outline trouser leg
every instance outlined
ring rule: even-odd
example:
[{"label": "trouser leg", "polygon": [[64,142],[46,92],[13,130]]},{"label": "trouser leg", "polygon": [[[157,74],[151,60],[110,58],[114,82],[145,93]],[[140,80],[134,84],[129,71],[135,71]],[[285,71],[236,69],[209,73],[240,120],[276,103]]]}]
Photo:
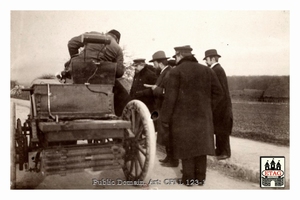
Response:
[{"label": "trouser leg", "polygon": [[173,152],[173,148],[172,148],[168,145],[164,148],[166,148],[166,155],[165,159],[162,159],[158,161],[162,162],[162,166],[169,167],[178,167],[179,163],[179,159],[175,159],[174,156]]},{"label": "trouser leg", "polygon": [[183,184],[187,184],[191,182],[190,181],[195,179],[195,158],[193,157],[194,158],[182,159],[182,174],[183,172],[182,178],[182,182]]},{"label": "trouser leg", "polygon": [[230,157],[231,155],[230,141],[230,137],[231,136],[223,134],[225,135],[215,135],[216,141],[216,154],[217,156],[222,155],[226,155]]},{"label": "trouser leg", "polygon": [[170,143],[167,147],[166,145],[167,153],[167,158],[168,156],[170,163],[173,165],[177,165],[177,167],[179,163],[179,159],[175,159],[174,156],[174,152],[172,144],[171,146],[171,141]]},{"label": "trouser leg", "polygon": [[205,155],[201,155],[203,156],[199,156],[195,158],[196,175],[196,179],[199,179],[197,180],[202,181],[206,179],[206,175],[207,163],[207,156]]}]

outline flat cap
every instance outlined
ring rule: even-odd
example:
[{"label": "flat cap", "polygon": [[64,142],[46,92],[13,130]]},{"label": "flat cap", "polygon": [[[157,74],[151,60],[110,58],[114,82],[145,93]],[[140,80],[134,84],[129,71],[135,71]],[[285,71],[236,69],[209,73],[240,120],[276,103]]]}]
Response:
[{"label": "flat cap", "polygon": [[109,31],[108,34],[112,34],[116,36],[119,41],[120,41],[121,36],[120,32],[114,29],[113,29]]},{"label": "flat cap", "polygon": [[183,46],[175,47],[174,48],[176,52],[176,54],[173,56],[171,57],[176,58],[176,56],[177,52],[180,52],[182,55],[187,56],[194,55],[190,52],[193,50],[190,46],[191,45],[187,45]]},{"label": "flat cap", "polygon": [[136,63],[144,63],[146,59],[142,58],[136,58],[138,59],[134,59],[133,62]]},{"label": "flat cap", "polygon": [[175,51],[192,51],[193,49],[189,46],[191,45],[186,45],[184,46],[174,47]]}]

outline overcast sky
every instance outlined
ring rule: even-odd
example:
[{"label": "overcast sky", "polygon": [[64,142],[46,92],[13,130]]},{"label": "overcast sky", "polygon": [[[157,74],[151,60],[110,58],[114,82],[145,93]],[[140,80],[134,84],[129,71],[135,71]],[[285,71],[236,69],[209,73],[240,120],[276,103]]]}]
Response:
[{"label": "overcast sky", "polygon": [[121,46],[125,47],[127,55],[126,60],[131,61],[135,58],[145,58],[148,62],[154,52],[160,50],[164,50],[169,58],[174,54],[174,47],[184,45],[191,45],[193,52],[200,63],[205,64],[203,60],[205,50],[215,48],[222,57],[219,61],[226,71],[227,75],[290,75],[290,10],[254,10],[250,11],[236,10],[209,11],[199,10],[192,11],[188,10],[128,10],[108,11],[104,10],[94,11],[87,10],[71,11],[51,11],[39,10],[27,11],[17,10],[10,12],[11,22],[11,79],[21,82],[30,81],[36,77],[43,74],[55,73],[62,70],[65,62],[69,59],[67,44],[71,38],[88,31],[108,32],[111,28],[121,31]]}]

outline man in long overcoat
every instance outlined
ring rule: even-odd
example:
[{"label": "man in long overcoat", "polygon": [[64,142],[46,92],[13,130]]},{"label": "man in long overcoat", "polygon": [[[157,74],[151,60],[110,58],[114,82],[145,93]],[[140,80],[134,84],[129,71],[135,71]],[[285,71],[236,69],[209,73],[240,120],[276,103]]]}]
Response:
[{"label": "man in long overcoat", "polygon": [[130,95],[132,99],[136,99],[142,101],[148,108],[151,114],[155,109],[155,104],[154,100],[153,91],[149,88],[145,87],[144,84],[151,84],[151,85],[155,84],[156,80],[157,80],[157,76],[155,72],[153,67],[145,63],[145,59],[136,59],[134,60],[135,74],[133,78],[133,81],[130,92]]},{"label": "man in long overcoat", "polygon": [[161,119],[164,127],[169,130],[173,137],[174,157],[182,160],[183,174],[180,182],[188,186],[194,184],[203,185],[206,177],[207,155],[215,155],[214,144],[213,119],[212,112],[222,97],[223,93],[219,82],[213,70],[203,65],[198,63],[197,59],[193,56],[191,47],[188,44],[187,46],[175,47],[176,55],[176,67],[171,70],[169,74],[168,83],[166,89],[166,93],[161,112]]},{"label": "man in long overcoat", "polygon": [[148,62],[153,62],[154,66],[155,69],[159,69],[158,71],[160,72],[159,76],[155,84],[156,85],[146,85],[146,87],[150,87],[153,91],[153,92],[155,103],[157,119],[155,120],[158,134],[157,137],[157,142],[165,146],[167,155],[165,159],[161,159],[159,160],[162,164],[162,166],[169,167],[176,167],[180,164],[178,159],[174,159],[173,152],[173,145],[170,139],[170,134],[164,132],[163,128],[161,124],[161,117],[160,119],[161,112],[162,102],[163,104],[165,93],[165,88],[167,83],[168,75],[172,67],[169,65],[168,60],[169,56],[167,58],[164,51],[158,51],[153,54],[152,58],[153,59]]},{"label": "man in long overcoat", "polygon": [[213,114],[214,131],[216,138],[216,155],[218,160],[226,159],[231,157],[230,137],[232,130],[233,123],[232,104],[230,95],[228,87],[228,83],[226,74],[223,68],[218,62],[218,60],[221,56],[216,52],[218,51],[214,49],[210,49],[205,52],[205,56],[203,60],[206,60],[207,65],[212,69],[213,69],[216,74],[221,85],[224,93],[225,94],[220,102],[217,106]]}]

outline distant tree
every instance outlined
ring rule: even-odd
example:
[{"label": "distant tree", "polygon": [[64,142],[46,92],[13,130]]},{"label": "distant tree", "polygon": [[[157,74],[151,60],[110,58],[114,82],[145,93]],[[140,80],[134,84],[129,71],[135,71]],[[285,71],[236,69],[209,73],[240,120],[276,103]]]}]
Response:
[{"label": "distant tree", "polygon": [[126,44],[125,46],[124,44],[121,48],[123,53],[124,60],[128,60],[129,58],[131,61],[133,56],[130,54],[129,53],[127,50]]},{"label": "distant tree", "polygon": [[56,78],[55,75],[51,74],[44,74],[40,76],[35,79],[55,79]]},{"label": "distant tree", "polygon": [[15,85],[15,87],[11,89],[10,94],[13,96],[20,96],[22,93],[22,89],[25,87],[20,85]]},{"label": "distant tree", "polygon": [[130,80],[132,80],[134,76],[134,69],[131,65],[127,67],[126,67],[123,77],[124,78]]},{"label": "distant tree", "polygon": [[15,87],[11,88],[10,93],[10,97],[13,98],[28,100],[29,100],[29,95],[25,92],[26,93],[22,92],[22,88],[23,90],[24,86],[20,85],[15,81],[11,81],[11,86],[14,85],[14,86]]},{"label": "distant tree", "polygon": [[269,87],[271,83],[276,82],[279,80],[289,83],[289,76],[228,76],[228,80],[229,90],[239,90],[250,89],[265,90]]},{"label": "distant tree", "polygon": [[15,80],[11,80],[10,83],[10,89],[13,89],[17,84],[18,86],[18,82]]},{"label": "distant tree", "polygon": [[[124,78],[130,80],[132,80],[134,75],[134,69],[132,65],[132,62],[128,61],[130,62],[124,62],[125,67],[125,71],[123,77]],[[126,46],[124,45],[122,48],[124,59],[125,60],[132,60],[132,55],[128,53]]]}]

